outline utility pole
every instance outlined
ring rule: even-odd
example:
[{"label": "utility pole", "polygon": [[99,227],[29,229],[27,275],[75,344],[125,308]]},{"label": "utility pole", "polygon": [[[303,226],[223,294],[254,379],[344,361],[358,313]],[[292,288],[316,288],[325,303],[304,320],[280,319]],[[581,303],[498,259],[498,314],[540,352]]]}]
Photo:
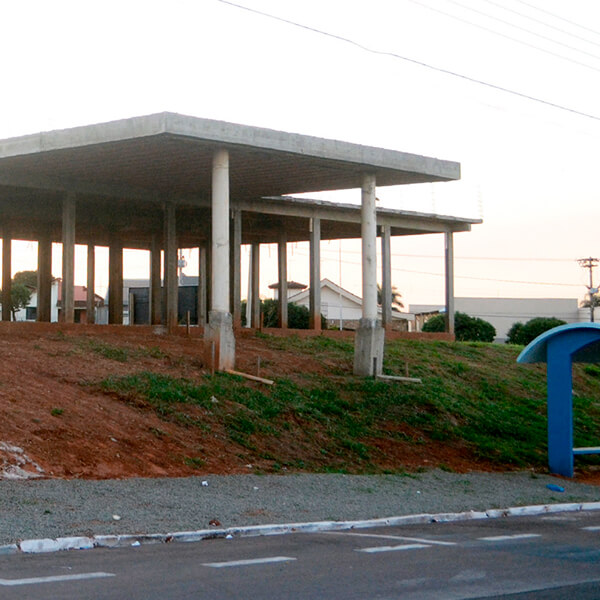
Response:
[{"label": "utility pole", "polygon": [[593,268],[599,265],[600,259],[596,258],[589,257],[587,258],[582,258],[577,261],[582,268],[587,268],[589,271],[589,284],[588,288],[590,307],[590,318],[591,322],[594,322],[594,296],[599,290],[593,286]]}]

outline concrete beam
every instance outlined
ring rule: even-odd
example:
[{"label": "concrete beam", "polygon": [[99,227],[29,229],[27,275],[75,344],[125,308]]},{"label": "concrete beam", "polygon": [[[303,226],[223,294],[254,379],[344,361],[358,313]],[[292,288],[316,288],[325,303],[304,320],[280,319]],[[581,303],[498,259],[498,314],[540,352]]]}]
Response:
[{"label": "concrete beam", "polygon": [[52,273],[52,241],[50,236],[44,234],[38,241],[38,263],[37,268],[38,272],[37,315],[37,321],[42,322],[50,322],[52,311],[51,303]]},{"label": "concrete beam", "polygon": [[66,323],[74,323],[74,264],[76,205],[76,199],[74,194],[68,193],[63,200],[62,227],[62,284],[60,321]]},{"label": "concrete beam", "polygon": [[281,232],[277,248],[278,266],[278,327],[284,329],[288,329],[288,296],[287,273],[287,240],[285,232]]},{"label": "concrete beam", "polygon": [[89,324],[95,324],[95,246],[92,244],[88,244],[87,249],[87,287],[86,310],[86,322]]},{"label": "concrete beam", "polygon": [[321,228],[321,220],[317,218],[310,219],[309,246],[309,329],[321,330],[321,317],[320,254]]},{"label": "concrete beam", "polygon": [[382,324],[385,329],[391,328],[392,322],[392,294],[391,271],[391,227],[388,225],[383,225],[380,230],[381,234],[382,271]]},{"label": "concrete beam", "polygon": [[6,228],[3,233],[2,256],[2,321],[10,321],[12,317],[12,300],[11,296],[12,288],[12,275],[11,271],[12,267],[12,240],[10,232]]},{"label": "concrete beam", "polygon": [[178,321],[178,282],[177,271],[178,251],[176,231],[176,211],[175,204],[171,202],[166,202],[164,210],[164,283],[166,316],[165,325],[168,331],[172,331],[177,327]]},{"label": "concrete beam", "polygon": [[447,333],[455,334],[455,314],[454,291],[454,256],[453,235],[451,231],[444,234],[445,246],[445,304],[446,310],[445,317],[445,327]]}]

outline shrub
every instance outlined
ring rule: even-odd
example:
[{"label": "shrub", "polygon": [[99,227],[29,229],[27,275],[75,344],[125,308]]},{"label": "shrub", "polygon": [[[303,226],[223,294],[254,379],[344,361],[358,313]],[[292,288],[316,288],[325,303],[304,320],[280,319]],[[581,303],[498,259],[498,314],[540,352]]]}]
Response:
[{"label": "shrub", "polygon": [[524,324],[517,322],[511,327],[508,333],[507,343],[526,345],[543,333],[555,327],[566,324],[566,322],[554,317],[537,317],[528,321]]},{"label": "shrub", "polygon": [[[475,341],[492,342],[496,334],[495,328],[488,322],[482,319],[476,317],[472,317],[464,313],[455,312],[455,336],[458,341]],[[425,323],[423,327],[423,332],[441,332],[445,331],[445,315],[436,315]]]},{"label": "shrub", "polygon": [[[288,327],[291,329],[309,329],[309,308],[292,302],[288,304]],[[278,301],[271,299],[261,300],[261,312],[263,315],[263,326],[266,328],[273,328],[278,326],[277,314],[278,310]],[[245,326],[246,322],[246,300],[242,301],[242,325]],[[327,324],[325,317],[321,314],[321,328],[326,330]]]}]

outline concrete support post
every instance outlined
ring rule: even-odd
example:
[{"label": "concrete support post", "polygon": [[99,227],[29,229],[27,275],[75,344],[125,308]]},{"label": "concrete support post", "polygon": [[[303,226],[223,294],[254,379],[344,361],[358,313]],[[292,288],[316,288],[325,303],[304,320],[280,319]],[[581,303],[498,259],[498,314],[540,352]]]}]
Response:
[{"label": "concrete support post", "polygon": [[201,244],[198,249],[199,253],[198,276],[198,305],[197,309],[198,319],[198,325],[204,327],[208,318],[208,282],[207,267],[208,263],[207,256],[207,248],[205,244]]},{"label": "concrete support post", "polygon": [[287,273],[287,238],[284,232],[282,232],[277,246],[278,258],[278,328],[287,329],[288,325],[288,296]]},{"label": "concrete support post", "polygon": [[109,248],[109,302],[108,319],[110,324],[123,325],[123,246],[120,239],[112,238]]},{"label": "concrete support post", "polygon": [[260,244],[254,241],[251,246],[251,271],[250,275],[251,283],[251,293],[250,297],[251,305],[251,327],[256,329],[260,328],[260,267]]},{"label": "concrete support post", "polygon": [[445,299],[446,317],[445,324],[446,332],[453,334],[455,333],[454,279],[454,261],[453,232],[445,232]]},{"label": "concrete support post", "polygon": [[155,234],[151,238],[150,261],[150,266],[149,315],[151,325],[160,325],[162,321],[162,301],[161,278],[161,268],[162,264],[161,257],[161,245],[159,235]]},{"label": "concrete support post", "polygon": [[212,213],[211,302],[208,325],[205,329],[205,339],[208,343],[206,349],[211,361],[215,360],[211,366],[217,370],[233,369],[235,365],[235,343],[232,316],[229,310],[229,283],[230,266],[229,243],[229,156],[227,150],[217,150],[213,157],[212,182],[212,196],[211,207]]},{"label": "concrete support post", "polygon": [[12,275],[11,271],[12,267],[12,241],[11,234],[5,229],[3,234],[2,255],[2,321],[10,321],[12,317],[12,301],[11,297],[12,289]]},{"label": "concrete support post", "polygon": [[384,330],[377,318],[377,282],[376,271],[377,267],[376,244],[377,239],[376,222],[376,179],[374,174],[364,174],[362,184],[361,201],[362,278],[363,303],[362,316],[355,338],[354,373],[361,376],[376,375],[382,372],[384,340]]},{"label": "concrete support post", "polygon": [[230,288],[230,308],[232,316],[234,329],[241,329],[241,250],[242,228],[242,215],[241,210],[234,210],[232,213],[231,227],[230,270],[230,279],[231,283]]},{"label": "concrete support post", "polygon": [[52,276],[52,241],[49,235],[43,233],[38,242],[38,258],[37,311],[37,321],[42,322],[51,322],[51,298]]},{"label": "concrete support post", "polygon": [[95,324],[95,246],[92,244],[88,244],[87,249],[87,286],[86,309],[86,323],[91,324]]},{"label": "concrete support post", "polygon": [[164,208],[164,281],[166,310],[165,325],[168,331],[172,331],[177,327],[178,321],[178,283],[177,270],[178,252],[176,232],[176,211],[175,204],[171,202],[166,202]]},{"label": "concrete support post", "polygon": [[381,242],[382,264],[382,324],[385,330],[391,329],[392,323],[392,295],[391,272],[391,225],[383,225],[381,228]]},{"label": "concrete support post", "polygon": [[61,299],[61,322],[70,323],[74,323],[74,263],[76,204],[75,195],[69,193],[63,200],[62,227],[62,276]]},{"label": "concrete support post", "polygon": [[309,246],[309,328],[321,331],[321,296],[320,273],[320,252],[321,230],[321,220],[318,218],[311,218],[310,223]]}]

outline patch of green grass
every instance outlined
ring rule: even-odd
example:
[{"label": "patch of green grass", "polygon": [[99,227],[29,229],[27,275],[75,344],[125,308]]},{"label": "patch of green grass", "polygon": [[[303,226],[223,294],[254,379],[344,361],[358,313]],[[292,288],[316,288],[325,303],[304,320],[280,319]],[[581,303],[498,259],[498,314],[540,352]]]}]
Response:
[{"label": "patch of green grass", "polygon": [[203,459],[198,457],[185,457],[183,461],[185,465],[191,467],[195,469],[199,469],[203,467],[206,463],[207,462]]},{"label": "patch of green grass", "polygon": [[80,347],[84,349],[95,353],[110,360],[114,360],[120,362],[128,362],[130,351],[122,347],[108,344],[100,340],[92,338],[86,338],[81,340],[80,341]]},{"label": "patch of green grass", "polygon": [[64,413],[64,409],[63,408],[55,407],[51,409],[50,414],[55,417],[59,417],[60,416]]}]

